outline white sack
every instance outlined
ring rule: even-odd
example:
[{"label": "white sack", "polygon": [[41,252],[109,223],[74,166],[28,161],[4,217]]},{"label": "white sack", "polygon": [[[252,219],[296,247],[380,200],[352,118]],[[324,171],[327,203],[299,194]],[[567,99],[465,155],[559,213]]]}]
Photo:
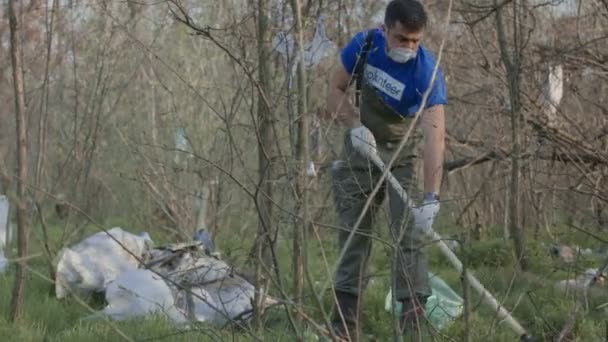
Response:
[{"label": "white sack", "polygon": [[164,315],[172,321],[178,323],[182,323],[186,321],[185,315],[176,308],[173,294],[162,277],[149,270],[141,269],[127,271],[121,274],[113,281],[108,284],[105,297],[108,304],[100,313],[116,320],[121,320],[133,318],[138,318],[155,314],[160,314]]},{"label": "white sack", "polygon": [[[207,322],[213,324],[214,319],[217,314],[217,304],[209,293],[203,287],[198,287],[190,289],[192,303],[194,308],[192,311],[193,316],[192,319],[198,322]],[[188,318],[188,307],[189,307],[186,290],[180,290],[175,295],[176,301],[176,305]]]},{"label": "white sack", "polygon": [[12,241],[13,232],[10,226],[9,221],[9,203],[8,198],[4,195],[0,195],[0,249],[4,249],[7,244]]},{"label": "white sack", "polygon": [[[232,272],[230,266],[223,261],[210,257],[198,257],[193,259],[189,253],[181,261],[176,271],[168,275],[169,279],[184,286],[192,286],[194,309],[196,320],[217,325],[223,325],[234,319],[247,319],[251,317],[252,304],[254,297],[254,286],[245,279]],[[180,301],[179,305],[183,310],[187,311],[186,301]],[[185,296],[185,290],[181,290],[178,295],[180,299]]]},{"label": "white sack", "polygon": [[71,291],[86,297],[94,292],[103,292],[108,284],[115,279],[124,271],[137,269],[140,264],[137,258],[144,259],[153,243],[147,234],[140,236],[129,233],[118,227],[114,227],[107,232],[100,232],[88,237],[72,247],[63,249],[59,254],[55,285],[56,296],[60,299],[64,297]]}]

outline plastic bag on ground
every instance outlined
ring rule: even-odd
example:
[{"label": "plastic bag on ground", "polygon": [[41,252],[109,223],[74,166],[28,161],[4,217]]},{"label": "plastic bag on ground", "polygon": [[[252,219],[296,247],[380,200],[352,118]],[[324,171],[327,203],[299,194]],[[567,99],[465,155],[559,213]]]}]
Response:
[{"label": "plastic bag on ground", "polygon": [[214,304],[213,306],[201,301],[195,304],[197,310],[204,309],[211,313],[208,321],[220,326],[228,323],[233,320],[247,320],[253,316],[253,310],[254,286],[240,277],[228,277],[222,280],[214,282],[205,286],[205,290],[210,294]]},{"label": "plastic bag on ground", "polygon": [[152,240],[147,234],[137,235],[128,232],[119,227],[115,227],[105,232],[101,232],[91,235],[72,247],[66,248],[60,251],[56,269],[55,292],[58,299],[64,298],[70,292],[86,297],[94,292],[103,292],[108,284],[119,276],[124,271],[137,269],[141,263],[137,260],[145,258],[152,244]]},{"label": "plastic bag on ground", "polygon": [[129,270],[121,274],[114,280],[108,284],[105,296],[108,305],[96,315],[104,315],[115,320],[121,320],[133,318],[139,318],[155,314],[160,314],[165,315],[172,321],[178,323],[186,322],[186,318],[183,312],[176,307],[173,295],[170,289],[162,277],[149,270],[141,269]]},{"label": "plastic bag on ground", "polygon": [[4,249],[7,244],[12,241],[12,231],[9,222],[9,203],[8,198],[4,195],[0,195],[0,248]]},{"label": "plastic bag on ground", "polygon": [[[428,299],[426,304],[425,317],[437,330],[442,330],[446,328],[456,319],[462,314],[464,306],[464,300],[442,279],[436,274],[428,272],[432,293]],[[392,301],[392,294],[390,290],[385,299],[385,310],[391,313]],[[398,303],[395,313],[400,312],[402,304]]]}]

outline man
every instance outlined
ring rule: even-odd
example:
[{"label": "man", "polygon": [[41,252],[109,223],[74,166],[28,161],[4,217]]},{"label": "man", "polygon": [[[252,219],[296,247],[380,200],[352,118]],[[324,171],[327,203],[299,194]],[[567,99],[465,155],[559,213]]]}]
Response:
[{"label": "man", "polygon": [[[431,83],[436,61],[421,43],[427,23],[426,11],[418,0],[393,0],[386,6],[384,23],[381,27],[357,33],[341,52],[341,65],[332,78],[327,97],[328,112],[348,129],[344,139],[342,160],[335,163],[332,169],[334,199],[341,230],[338,235],[340,250],[345,249],[345,255],[339,262],[335,286],[337,305],[334,311],[333,323],[334,333],[357,341],[360,333],[359,320],[361,294],[365,286],[364,274],[372,244],[371,235],[375,215],[387,192],[390,211],[390,235],[396,251],[392,268],[392,288],[396,298],[402,305],[399,321],[400,332],[410,334],[419,331],[424,305],[431,291],[427,274],[427,260],[422,250],[424,232],[430,228],[439,209],[439,193],[441,180],[444,148],[444,106],[447,102],[445,86],[442,74],[438,68],[433,84]],[[390,170],[412,199],[423,197],[423,205],[414,209],[414,216],[390,184],[383,184],[357,228],[350,242],[346,243],[365,206],[368,195],[372,192],[382,174],[359,150],[363,149],[376,154],[387,164],[410,127],[428,89],[429,93],[421,116],[416,122],[423,136],[422,152],[424,184],[422,195],[416,192],[415,161],[418,155],[416,147],[420,137],[418,133],[411,134]],[[361,75],[360,92],[360,107],[356,110],[345,94],[357,75]],[[357,61],[365,61],[360,73],[356,73]]]}]

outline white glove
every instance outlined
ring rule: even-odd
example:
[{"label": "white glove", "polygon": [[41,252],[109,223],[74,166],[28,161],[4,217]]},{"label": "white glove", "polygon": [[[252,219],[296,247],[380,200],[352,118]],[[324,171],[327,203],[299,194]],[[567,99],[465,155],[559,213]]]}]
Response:
[{"label": "white glove", "polygon": [[358,127],[350,130],[350,134],[351,142],[354,148],[359,151],[365,155],[372,155],[377,153],[376,146],[376,142],[374,137],[370,130],[362,125]]},{"label": "white glove", "polygon": [[425,234],[431,231],[434,220],[436,216],[439,211],[440,207],[439,201],[436,199],[425,199],[422,205],[418,207],[413,208],[415,224],[415,229]]}]

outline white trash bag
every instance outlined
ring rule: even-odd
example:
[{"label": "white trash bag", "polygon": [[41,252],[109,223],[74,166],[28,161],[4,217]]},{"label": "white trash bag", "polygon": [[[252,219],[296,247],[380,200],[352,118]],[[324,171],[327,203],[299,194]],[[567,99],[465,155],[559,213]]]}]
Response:
[{"label": "white trash bag", "polygon": [[186,322],[186,316],[176,307],[172,292],[167,284],[162,277],[149,270],[143,269],[137,269],[135,270],[129,270],[121,274],[114,280],[108,284],[105,295],[108,305],[93,316],[103,315],[115,320],[120,320],[145,317],[156,314],[164,315],[172,321],[176,323],[182,323]]},{"label": "white trash bag", "polygon": [[55,291],[58,299],[64,298],[70,292],[86,297],[95,292],[103,292],[109,283],[114,280],[124,271],[137,269],[140,265],[139,259],[146,258],[152,245],[152,241],[147,233],[136,235],[128,232],[119,227],[115,227],[105,232],[100,232],[88,237],[72,247],[61,249],[56,269]]},{"label": "white trash bag", "polygon": [[4,195],[0,195],[0,248],[4,249],[8,243],[12,242],[13,234],[12,228],[9,222],[9,203],[8,198]]}]

